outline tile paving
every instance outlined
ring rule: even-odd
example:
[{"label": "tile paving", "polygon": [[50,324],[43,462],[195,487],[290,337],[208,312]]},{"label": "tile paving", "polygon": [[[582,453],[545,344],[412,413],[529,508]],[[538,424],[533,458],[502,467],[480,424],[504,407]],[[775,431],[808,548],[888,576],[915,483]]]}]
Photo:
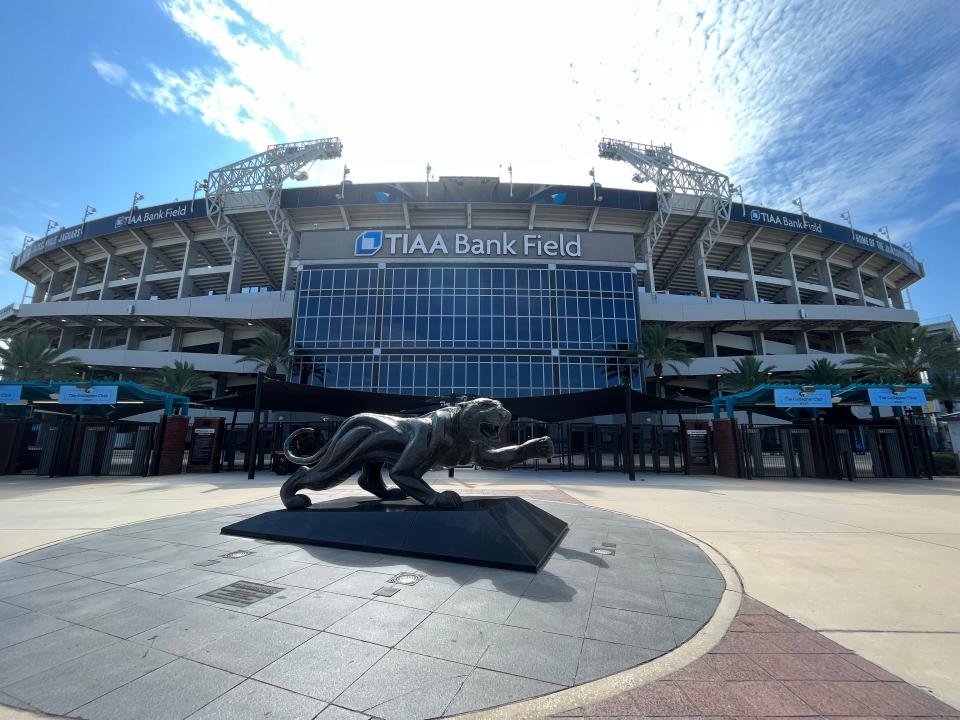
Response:
[{"label": "tile paving", "polygon": [[[697,546],[644,521],[584,506],[556,491],[549,500],[536,500],[571,524],[570,533],[539,575],[335,549],[263,542],[219,535],[219,528],[236,518],[276,508],[274,502],[259,502],[223,510],[205,511],[102,531],[0,563],[0,691],[12,704],[95,719],[123,716],[175,718],[237,717],[264,705],[260,696],[273,698],[284,717],[428,717],[524,699],[637,665],[675,647],[708,618],[719,601],[718,574]],[[199,596],[237,581],[280,589],[243,608]],[[417,572],[425,577],[410,587],[388,583],[399,572]],[[617,555],[603,557],[590,551],[608,540],[621,546]],[[148,695],[174,692],[177,699],[149,706]],[[43,689],[59,672],[64,678],[55,691]],[[400,589],[394,596],[375,596],[384,586]],[[241,558],[224,557],[236,549],[250,552]],[[683,577],[694,581],[686,595]]]},{"label": "tile paving", "polygon": [[[87,718],[229,719],[262,716],[324,720],[411,719],[455,714],[535,697],[642,664],[688,640],[713,613],[725,586],[720,574],[695,544],[647,522],[573,503],[558,490],[542,506],[571,523],[571,531],[539,575],[219,536],[219,527],[246,515],[276,509],[273,501],[207,511],[100,532],[0,563],[0,703]],[[958,717],[959,713],[809,629],[747,597],[729,633],[709,654],[672,676],[587,708],[578,708],[556,717]],[[238,580],[279,587],[280,591],[243,609],[204,601],[196,596]],[[397,572],[422,573],[426,578],[388,598],[373,596]],[[590,550],[604,542],[616,544],[614,556],[599,556]],[[221,557],[234,549],[253,552],[240,560]]]}]

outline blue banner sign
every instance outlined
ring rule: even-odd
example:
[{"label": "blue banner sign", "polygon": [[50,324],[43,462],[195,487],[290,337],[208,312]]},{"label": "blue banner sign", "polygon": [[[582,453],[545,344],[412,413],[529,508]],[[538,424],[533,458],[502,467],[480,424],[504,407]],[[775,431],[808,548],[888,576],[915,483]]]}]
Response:
[{"label": "blue banner sign", "polygon": [[794,388],[774,389],[775,406],[789,408],[828,408],[832,406],[832,391],[828,388],[819,388],[810,391]]},{"label": "blue banner sign", "polygon": [[897,245],[872,234],[863,233],[847,226],[818,220],[807,215],[803,216],[757,206],[734,204],[731,208],[731,220],[781,229],[796,233],[810,234],[857,247],[865,251],[878,253],[905,265],[917,274],[923,274],[920,264],[908,251]]},{"label": "blue banner sign", "polygon": [[871,406],[878,407],[921,407],[926,406],[928,402],[923,388],[907,388],[901,392],[896,392],[890,388],[868,388],[868,394]]},{"label": "blue banner sign", "polygon": [[59,389],[59,404],[80,405],[116,404],[117,398],[118,386],[91,386],[61,385]]},{"label": "blue banner sign", "polygon": [[35,240],[25,247],[14,260],[12,267],[14,271],[31,258],[59,247],[72,245],[87,239],[104,236],[119,232],[124,228],[135,228],[179,220],[186,220],[206,216],[206,203],[204,197],[193,201],[185,201],[144,208],[89,221],[84,224],[59,229],[56,233]]},{"label": "blue banner sign", "polygon": [[22,385],[0,385],[0,404],[17,404],[21,401]]}]

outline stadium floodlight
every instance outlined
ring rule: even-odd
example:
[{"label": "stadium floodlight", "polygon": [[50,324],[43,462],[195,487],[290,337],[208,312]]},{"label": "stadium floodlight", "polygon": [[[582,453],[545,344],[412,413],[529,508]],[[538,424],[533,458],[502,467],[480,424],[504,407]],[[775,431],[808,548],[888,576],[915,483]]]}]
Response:
[{"label": "stadium floodlight", "polygon": [[512,160],[508,165],[508,172],[510,180],[509,194],[512,199],[513,195],[513,173]]},{"label": "stadium floodlight", "polygon": [[[637,171],[632,180],[639,183],[649,182],[654,185],[658,200],[656,213],[648,225],[644,236],[645,256],[652,254],[665,228],[671,213],[673,195],[679,193],[701,198],[709,203],[706,207],[712,210],[713,217],[704,229],[700,238],[700,247],[704,257],[711,251],[729,221],[732,198],[730,179],[726,175],[674,154],[670,145],[659,146],[607,138],[603,138],[599,145],[599,155],[603,158],[627,162]],[[653,267],[650,257],[645,257],[649,267]]]},{"label": "stadium floodlight", "polygon": [[49,218],[44,238],[48,237],[51,231],[59,226],[58,221]]},{"label": "stadium floodlight", "polygon": [[23,239],[22,250],[35,241],[35,239],[33,236],[25,235]]},{"label": "stadium floodlight", "polygon": [[887,226],[881,226],[877,231],[878,234],[883,237],[888,242],[892,242],[890,236],[889,231]]},{"label": "stadium floodlight", "polygon": [[425,198],[429,201],[429,187],[431,170],[432,170],[430,163],[428,162],[426,166],[426,189]]},{"label": "stadium floodlight", "polygon": [[731,188],[731,196],[735,195],[739,197],[741,206],[741,214],[745,217],[746,215],[745,210],[745,206],[743,192],[743,187],[741,183],[736,186]]},{"label": "stadium floodlight", "polygon": [[84,211],[83,220],[81,226],[81,234],[85,227],[85,223],[90,216],[97,212],[96,208],[87,204]]},{"label": "stadium floodlight", "polygon": [[279,203],[283,184],[288,179],[294,179],[309,165],[318,160],[326,160],[341,157],[342,143],[338,137],[270,145],[265,151],[211,171],[202,187],[206,195],[207,215],[228,251],[235,259],[241,236],[240,231],[228,215],[232,212],[246,212],[253,208],[265,210],[285,250],[283,277],[276,283],[272,273],[257,255],[252,255],[270,284],[279,286],[281,293],[286,292],[296,239],[293,221]]},{"label": "stadium floodlight", "polygon": [[849,227],[851,232],[851,237],[854,242],[856,242],[856,237],[854,227],[852,220],[852,215],[849,209],[840,214],[841,218],[847,221]]}]

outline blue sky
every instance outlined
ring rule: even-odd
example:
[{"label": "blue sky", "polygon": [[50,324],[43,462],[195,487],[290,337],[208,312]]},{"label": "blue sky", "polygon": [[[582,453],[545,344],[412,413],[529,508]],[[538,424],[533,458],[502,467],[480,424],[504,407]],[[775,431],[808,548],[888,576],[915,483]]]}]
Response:
[{"label": "blue sky", "polygon": [[[88,203],[105,215],[127,208],[135,190],[151,205],[190,196],[194,179],[274,142],[337,135],[344,139],[344,158],[357,182],[420,179],[429,161],[437,174],[505,175],[511,162],[518,181],[586,183],[592,166],[603,184],[630,187],[628,167],[595,158],[601,136],[671,143],[677,153],[727,173],[745,188],[746,202],[787,209],[798,194],[810,215],[835,222],[849,209],[858,228],[870,232],[887,225],[894,241],[910,242],[929,273],[910,293],[920,316],[960,315],[955,287],[960,195],[960,4],[952,0],[701,2],[485,3],[466,15],[460,3],[327,3],[263,0],[134,2],[10,0],[0,4],[0,79],[5,112],[0,113],[0,247],[18,251],[24,235],[42,235],[49,218],[68,226],[80,221]],[[24,284],[4,266],[0,272],[0,306],[20,299]],[[336,182],[343,166],[340,162],[314,168],[308,183]]]}]

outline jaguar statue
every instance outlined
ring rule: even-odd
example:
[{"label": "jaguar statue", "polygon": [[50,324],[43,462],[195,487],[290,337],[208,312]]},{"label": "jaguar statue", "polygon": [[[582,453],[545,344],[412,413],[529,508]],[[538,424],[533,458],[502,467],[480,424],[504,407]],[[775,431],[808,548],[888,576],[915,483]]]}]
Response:
[{"label": "jaguar statue", "polygon": [[[297,438],[314,431],[308,427],[295,431],[285,439],[284,454],[289,461],[300,466],[281,486],[280,497],[287,509],[306,509],[312,501],[298,490],[322,491],[338,485],[359,471],[358,482],[361,488],[384,500],[398,500],[410,497],[426,506],[441,509],[459,509],[462,504],[461,496],[452,491],[437,492],[423,480],[424,472],[472,463],[486,469],[503,469],[532,458],[551,458],[555,451],[550,437],[535,438],[516,446],[498,447],[501,434],[511,420],[511,413],[496,400],[479,398],[439,409],[417,418],[364,413],[352,416],[342,424],[326,445],[310,456],[296,456],[291,449]],[[389,475],[396,488],[387,488],[382,476],[383,466],[388,466]]]}]

